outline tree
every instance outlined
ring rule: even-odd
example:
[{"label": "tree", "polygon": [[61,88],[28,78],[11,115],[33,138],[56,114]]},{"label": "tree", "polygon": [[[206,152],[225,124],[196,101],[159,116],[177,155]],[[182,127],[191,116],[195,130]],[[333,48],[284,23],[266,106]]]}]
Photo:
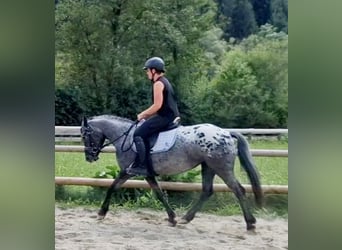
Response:
[{"label": "tree", "polygon": [[271,15],[270,6],[270,2],[273,2],[270,0],[251,0],[251,4],[252,4],[255,16],[256,21],[258,26],[260,26],[270,22]]},{"label": "tree", "polygon": [[210,121],[220,126],[227,127],[259,127],[263,128],[267,127],[274,128],[287,126],[288,90],[288,36],[283,32],[276,32],[276,28],[270,25],[266,25],[261,27],[259,32],[246,38],[238,45],[233,46],[224,56],[220,71],[208,86],[200,91],[194,102],[198,107],[195,113],[196,122],[201,122]]},{"label": "tree", "polygon": [[230,37],[230,33],[231,19],[233,7],[236,0],[216,0],[217,4],[217,8],[216,21],[217,25],[223,30],[223,35],[222,37],[227,41],[228,41]]},{"label": "tree", "polygon": [[206,80],[210,80],[216,75],[219,70],[223,57],[228,48],[228,44],[225,40],[221,39],[223,32],[220,28],[215,27],[203,34],[203,36],[199,41],[204,51],[204,55],[206,59],[206,63],[205,67],[207,72],[206,76]]},{"label": "tree", "polygon": [[77,90],[72,88],[57,88],[55,91],[55,109],[59,111],[55,113],[55,125],[62,125],[66,124],[73,125],[79,125],[82,119],[81,115],[83,112],[77,101]]},{"label": "tree", "polygon": [[253,8],[249,0],[217,0],[218,5],[218,9],[222,14],[217,16],[216,19],[219,23],[220,27],[224,30],[224,37],[226,41],[229,41],[229,38],[233,37],[239,39],[239,40],[246,37],[256,31],[257,27],[254,14]]},{"label": "tree", "polygon": [[241,39],[246,37],[255,32],[257,29],[254,13],[251,3],[247,0],[237,0],[233,8],[233,10],[231,20],[231,36],[235,38]]},{"label": "tree", "polygon": [[60,59],[56,74],[57,85],[70,85],[80,88],[80,94],[78,100],[83,111],[95,115],[101,113],[112,113],[125,116],[134,119],[137,112],[150,103],[150,87],[146,78],[141,69],[146,59],[151,56],[160,56],[165,60],[167,68],[167,74],[173,84],[181,100],[181,111],[184,115],[184,121],[188,120],[186,113],[191,105],[190,94],[197,79],[201,79],[203,61],[207,60],[203,52],[203,48],[199,42],[204,33],[212,27],[214,15],[214,5],[212,1],[208,0],[180,1],[176,0],[168,1],[134,1],[122,0],[100,1],[81,1],[63,0],[56,7],[56,58]]},{"label": "tree", "polygon": [[[260,91],[260,94],[265,98],[261,106],[262,112],[260,119],[263,123],[255,124],[255,126],[278,128],[287,126],[288,106],[288,36],[283,32],[277,32],[275,27],[268,25],[263,25],[257,35],[253,35],[244,41],[240,46],[245,47],[247,55],[247,61],[253,72],[257,80],[257,87]],[[251,42],[255,44],[253,48],[250,47]]]},{"label": "tree", "polygon": [[279,31],[283,31],[287,33],[288,31],[288,0],[273,0],[271,3],[271,24],[279,29],[277,30]]}]

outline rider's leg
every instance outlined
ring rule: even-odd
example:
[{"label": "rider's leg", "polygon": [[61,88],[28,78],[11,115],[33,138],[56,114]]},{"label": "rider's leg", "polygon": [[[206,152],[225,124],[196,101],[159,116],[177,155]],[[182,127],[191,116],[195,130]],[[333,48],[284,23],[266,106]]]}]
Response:
[{"label": "rider's leg", "polygon": [[128,173],[134,175],[142,175],[146,176],[150,175],[154,175],[152,163],[150,156],[150,149],[148,141],[148,137],[155,133],[159,132],[169,124],[169,119],[157,115],[148,119],[139,126],[135,131],[133,137],[138,153],[136,160],[128,169]]},{"label": "rider's leg", "polygon": [[137,151],[137,156],[135,162],[129,167],[128,172],[129,174],[136,175],[140,175],[147,176],[149,175],[147,171],[146,164],[146,155],[147,147],[145,146],[144,139],[140,136],[134,136],[134,138],[133,138]]}]

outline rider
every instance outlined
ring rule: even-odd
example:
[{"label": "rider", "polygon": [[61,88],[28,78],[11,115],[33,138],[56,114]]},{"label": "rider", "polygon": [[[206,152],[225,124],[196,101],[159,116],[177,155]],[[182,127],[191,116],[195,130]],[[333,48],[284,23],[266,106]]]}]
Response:
[{"label": "rider", "polygon": [[179,117],[179,113],[175,95],[172,85],[170,83],[164,75],[165,71],[165,65],[163,60],[159,57],[152,57],[146,61],[143,69],[145,70],[148,78],[152,84],[152,100],[153,104],[148,108],[137,115],[137,121],[146,120],[139,126],[138,126],[134,133],[133,138],[138,153],[134,163],[128,168],[128,173],[134,175],[142,175],[144,176],[153,175],[153,170],[150,155],[150,146],[148,141],[148,137],[155,133],[162,131],[175,120],[175,118]]}]

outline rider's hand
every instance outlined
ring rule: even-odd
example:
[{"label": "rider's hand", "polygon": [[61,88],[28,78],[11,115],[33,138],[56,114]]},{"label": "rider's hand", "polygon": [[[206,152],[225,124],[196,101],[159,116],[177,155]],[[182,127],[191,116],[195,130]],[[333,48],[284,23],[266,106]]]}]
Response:
[{"label": "rider's hand", "polygon": [[142,113],[141,113],[137,115],[137,120],[140,121],[145,118],[145,115]]}]

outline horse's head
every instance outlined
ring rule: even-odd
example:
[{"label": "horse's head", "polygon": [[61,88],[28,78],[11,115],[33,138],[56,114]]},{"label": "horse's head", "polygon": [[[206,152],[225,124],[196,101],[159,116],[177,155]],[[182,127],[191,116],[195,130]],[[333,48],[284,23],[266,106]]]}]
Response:
[{"label": "horse's head", "polygon": [[83,122],[82,120],[81,133],[82,138],[85,148],[85,155],[86,161],[91,162],[98,160],[98,156],[101,151],[103,143],[104,143],[105,139],[105,137],[99,128],[96,127],[89,124],[87,118],[84,117]]}]

